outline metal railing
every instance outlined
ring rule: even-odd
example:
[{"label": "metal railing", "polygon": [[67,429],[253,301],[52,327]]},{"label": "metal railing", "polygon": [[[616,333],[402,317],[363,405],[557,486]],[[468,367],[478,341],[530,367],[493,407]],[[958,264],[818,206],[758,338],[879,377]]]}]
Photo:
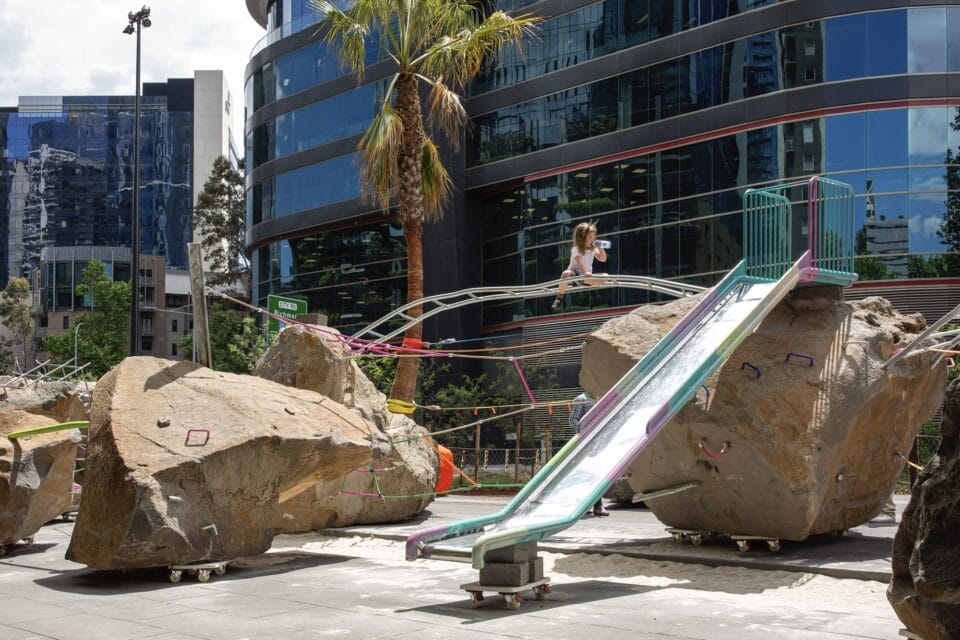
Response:
[{"label": "metal railing", "polygon": [[[816,281],[847,286],[857,278],[854,268],[854,195],[851,185],[817,176],[807,180],[747,190],[744,195],[744,218],[743,243],[748,275],[768,279],[777,279],[788,269],[795,258],[793,244],[793,206],[806,204],[805,220],[806,249],[809,253],[810,264],[804,268],[802,282]],[[803,198],[792,201],[786,194],[793,189],[800,189],[804,194]]]},{"label": "metal railing", "polygon": [[[439,313],[473,304],[506,300],[519,300],[556,295],[560,283],[577,284],[588,278],[603,281],[589,286],[589,290],[613,288],[630,288],[648,290],[679,298],[704,292],[706,288],[695,285],[643,276],[594,274],[590,276],[579,276],[537,284],[512,287],[481,287],[425,297],[397,308],[355,333],[354,338],[369,335],[379,340],[385,341],[405,333],[408,328]],[[398,319],[402,320],[403,324],[382,335],[376,330]],[[424,310],[420,316],[411,316],[408,312],[420,304]]]}]

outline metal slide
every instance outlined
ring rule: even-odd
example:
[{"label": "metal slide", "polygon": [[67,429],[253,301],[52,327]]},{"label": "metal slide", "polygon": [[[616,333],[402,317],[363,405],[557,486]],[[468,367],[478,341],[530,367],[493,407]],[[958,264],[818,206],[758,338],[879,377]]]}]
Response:
[{"label": "metal slide", "polygon": [[546,538],[574,524],[604,493],[667,422],[689,401],[707,378],[759,324],[766,315],[796,286],[811,259],[809,250],[777,279],[748,275],[747,261],[741,262],[715,287],[583,417],[581,432],[567,443],[503,510],[493,514],[415,532],[407,539],[406,556],[409,561],[449,547],[472,548],[472,567],[481,569],[488,550]]}]

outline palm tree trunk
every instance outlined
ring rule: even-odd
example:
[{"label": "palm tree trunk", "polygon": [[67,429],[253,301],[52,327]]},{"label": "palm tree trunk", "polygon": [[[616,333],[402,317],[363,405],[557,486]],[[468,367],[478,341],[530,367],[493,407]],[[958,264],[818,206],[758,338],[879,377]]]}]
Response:
[{"label": "palm tree trunk", "polygon": [[[401,73],[397,82],[396,110],[404,127],[399,158],[400,176],[399,180],[398,217],[403,223],[407,248],[407,271],[408,303],[423,298],[423,275],[422,242],[423,222],[425,214],[422,187],[421,156],[424,138],[420,100],[416,77],[409,73]],[[399,359],[390,398],[407,402],[413,401],[416,389],[419,359],[407,357]],[[420,345],[423,333],[422,325],[418,322],[406,331],[404,342],[412,346]],[[408,311],[409,316],[418,317],[422,314],[422,306],[418,305]]]}]

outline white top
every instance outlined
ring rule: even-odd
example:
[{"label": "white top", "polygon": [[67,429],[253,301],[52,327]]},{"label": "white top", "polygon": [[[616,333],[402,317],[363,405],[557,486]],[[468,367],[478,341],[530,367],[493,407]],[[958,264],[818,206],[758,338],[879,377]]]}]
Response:
[{"label": "white top", "polygon": [[593,247],[589,248],[585,254],[582,254],[575,244],[571,249],[571,257],[567,269],[573,271],[579,270],[578,269],[575,259],[579,255],[585,271],[582,275],[593,273],[593,264],[594,258],[597,254],[597,249]]}]

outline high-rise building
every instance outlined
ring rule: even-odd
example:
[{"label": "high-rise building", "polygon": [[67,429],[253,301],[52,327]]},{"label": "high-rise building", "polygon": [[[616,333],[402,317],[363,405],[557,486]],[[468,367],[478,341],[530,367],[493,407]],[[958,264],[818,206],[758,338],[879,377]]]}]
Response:
[{"label": "high-rise building", "polygon": [[[580,221],[596,220],[601,237],[614,241],[605,269],[612,273],[647,275],[709,286],[741,259],[741,203],[744,189],[820,175],[851,183],[856,194],[857,267],[862,279],[847,295],[884,294],[902,309],[938,317],[960,299],[960,238],[951,236],[945,221],[960,214],[953,191],[960,189],[960,42],[953,35],[960,24],[959,1],[858,0],[825,3],[812,0],[504,0],[493,5],[512,12],[535,8],[545,21],[521,52],[507,51],[468,90],[467,108],[472,119],[462,153],[447,156],[457,189],[443,222],[427,227],[424,239],[427,295],[478,285],[522,285],[556,279],[568,259],[571,228]],[[336,56],[323,45],[307,0],[246,0],[249,13],[269,31],[252,53],[246,79],[247,203],[255,298],[261,305],[270,293],[298,294],[339,329],[354,331],[405,299],[402,229],[360,196],[354,149],[376,108],[379,84],[392,70],[372,49],[362,85],[336,65]],[[563,316],[550,315],[549,299],[488,304],[426,324],[427,339],[520,334],[525,341],[588,328],[626,307],[657,299],[653,294],[627,289],[577,293]],[[577,362],[557,362],[557,385],[576,387]]]},{"label": "high-rise building", "polygon": [[[42,306],[40,336],[70,329],[72,317],[90,303],[75,293],[84,267],[92,258],[104,262],[110,275],[117,280],[130,279],[135,96],[24,96],[15,107],[0,109],[0,278],[4,283],[12,276],[29,277],[38,270]],[[221,71],[196,71],[193,78],[144,83],[141,102],[140,209],[142,310],[141,319],[141,352],[176,358],[176,344],[189,322],[184,314],[165,310],[168,297],[178,301],[190,292],[184,274],[188,267],[187,244],[193,240],[193,206],[217,155],[236,157],[229,131],[230,94]]]}]

